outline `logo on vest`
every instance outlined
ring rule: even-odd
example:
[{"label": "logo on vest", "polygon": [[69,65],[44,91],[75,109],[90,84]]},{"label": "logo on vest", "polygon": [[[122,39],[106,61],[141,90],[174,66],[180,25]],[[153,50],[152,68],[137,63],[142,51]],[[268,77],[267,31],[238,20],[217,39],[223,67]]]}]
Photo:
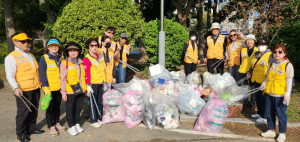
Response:
[{"label": "logo on vest", "polygon": [[219,39],[219,42],[222,42],[222,39]]},{"label": "logo on vest", "polygon": [[240,48],[240,44],[237,44],[237,48]]},{"label": "logo on vest", "polygon": [[92,63],[97,65],[97,61],[92,61]]},{"label": "logo on vest", "polygon": [[284,72],[282,70],[278,70],[277,73],[278,74],[280,75]]},{"label": "logo on vest", "polygon": [[55,65],[51,64],[53,65],[48,65],[48,67],[55,67]]},{"label": "logo on vest", "polygon": [[26,60],[19,60],[20,63],[26,62]]},{"label": "logo on vest", "polygon": [[247,54],[246,53],[242,53],[242,57],[245,57]]},{"label": "logo on vest", "polygon": [[261,61],[260,64],[261,65],[265,65],[265,61]]},{"label": "logo on vest", "polygon": [[73,69],[73,66],[69,66],[68,69]]}]

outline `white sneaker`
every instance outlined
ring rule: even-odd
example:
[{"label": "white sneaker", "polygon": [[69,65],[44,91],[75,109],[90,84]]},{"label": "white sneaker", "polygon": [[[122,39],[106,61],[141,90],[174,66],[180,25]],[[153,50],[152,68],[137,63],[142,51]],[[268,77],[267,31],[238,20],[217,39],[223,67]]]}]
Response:
[{"label": "white sneaker", "polygon": [[78,123],[75,125],[77,131],[80,133],[81,132],[83,132],[83,130]]},{"label": "white sneaker", "polygon": [[101,126],[102,125],[102,121],[98,120],[99,125]]},{"label": "white sneaker", "polygon": [[96,128],[98,128],[102,125],[98,123],[100,122],[95,122],[97,123],[91,123],[90,125]]},{"label": "white sneaker", "polygon": [[254,118],[259,118],[261,116],[258,114],[252,114],[251,117]]},{"label": "white sneaker", "polygon": [[277,136],[275,135],[277,135],[275,131],[273,133],[272,130],[269,130],[263,133],[260,134],[264,137],[272,137],[273,138]]},{"label": "white sneaker", "polygon": [[78,133],[75,127],[76,126],[72,126],[72,127],[68,129],[68,132],[73,136],[77,135]]},{"label": "white sneaker", "polygon": [[255,121],[257,122],[264,123],[262,122],[267,122],[267,120],[261,117],[260,117]]},{"label": "white sneaker", "polygon": [[286,139],[286,135],[282,133],[280,133],[277,139],[278,142],[284,142]]}]

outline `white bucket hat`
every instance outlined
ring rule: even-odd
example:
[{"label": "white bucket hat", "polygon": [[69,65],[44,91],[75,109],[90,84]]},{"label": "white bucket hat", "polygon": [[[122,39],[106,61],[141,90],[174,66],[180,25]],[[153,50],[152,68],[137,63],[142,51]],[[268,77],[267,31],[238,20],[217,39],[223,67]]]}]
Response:
[{"label": "white bucket hat", "polygon": [[212,23],[212,27],[209,29],[216,29],[216,28],[220,29],[220,27],[219,23],[215,22],[216,23]]},{"label": "white bucket hat", "polygon": [[252,39],[256,41],[255,35],[250,34],[246,36],[245,41],[245,43],[248,39]]}]

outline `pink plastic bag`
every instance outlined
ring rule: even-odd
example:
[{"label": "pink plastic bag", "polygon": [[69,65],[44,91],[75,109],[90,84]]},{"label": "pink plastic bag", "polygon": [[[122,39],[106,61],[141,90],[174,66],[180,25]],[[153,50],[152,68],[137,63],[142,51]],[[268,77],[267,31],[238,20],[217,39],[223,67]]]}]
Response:
[{"label": "pink plastic bag", "polygon": [[127,128],[131,128],[139,124],[143,119],[142,110],[143,112],[143,98],[140,92],[136,90],[131,90],[123,96],[122,100],[124,108],[125,115],[125,119],[124,121]]},{"label": "pink plastic bag", "polygon": [[199,97],[201,97],[201,91],[198,87],[194,87],[194,91],[196,92]]},{"label": "pink plastic bag", "polygon": [[108,90],[107,92],[103,94],[103,114],[102,123],[105,124],[109,123],[116,122],[124,121],[124,111],[122,101],[122,94],[116,90]]},{"label": "pink plastic bag", "polygon": [[150,89],[151,89],[155,87],[150,83],[149,79],[145,79],[144,81],[145,81],[150,85]]},{"label": "pink plastic bag", "polygon": [[228,112],[228,108],[226,102],[222,100],[216,99],[212,99],[206,104],[204,108],[200,114],[196,123],[193,129],[194,131],[198,131],[208,133],[217,133],[221,131],[224,124],[227,118]]}]

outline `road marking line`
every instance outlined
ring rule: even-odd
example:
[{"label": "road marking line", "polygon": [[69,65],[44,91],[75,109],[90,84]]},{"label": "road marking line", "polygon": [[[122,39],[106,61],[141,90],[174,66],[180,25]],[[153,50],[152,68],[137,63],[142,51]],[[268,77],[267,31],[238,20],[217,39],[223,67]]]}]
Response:
[{"label": "road marking line", "polygon": [[[246,140],[261,141],[274,141],[273,137],[272,139],[271,139],[260,137],[262,138],[258,137],[250,137],[238,135],[232,134],[213,133],[207,133],[196,131],[191,130],[177,129],[173,129],[169,130],[158,128],[160,127],[155,126],[154,129],[161,130],[163,130],[175,132],[186,134],[202,135],[209,136],[217,137],[230,138],[242,139]],[[147,128],[144,124],[139,124],[140,127]]]}]

